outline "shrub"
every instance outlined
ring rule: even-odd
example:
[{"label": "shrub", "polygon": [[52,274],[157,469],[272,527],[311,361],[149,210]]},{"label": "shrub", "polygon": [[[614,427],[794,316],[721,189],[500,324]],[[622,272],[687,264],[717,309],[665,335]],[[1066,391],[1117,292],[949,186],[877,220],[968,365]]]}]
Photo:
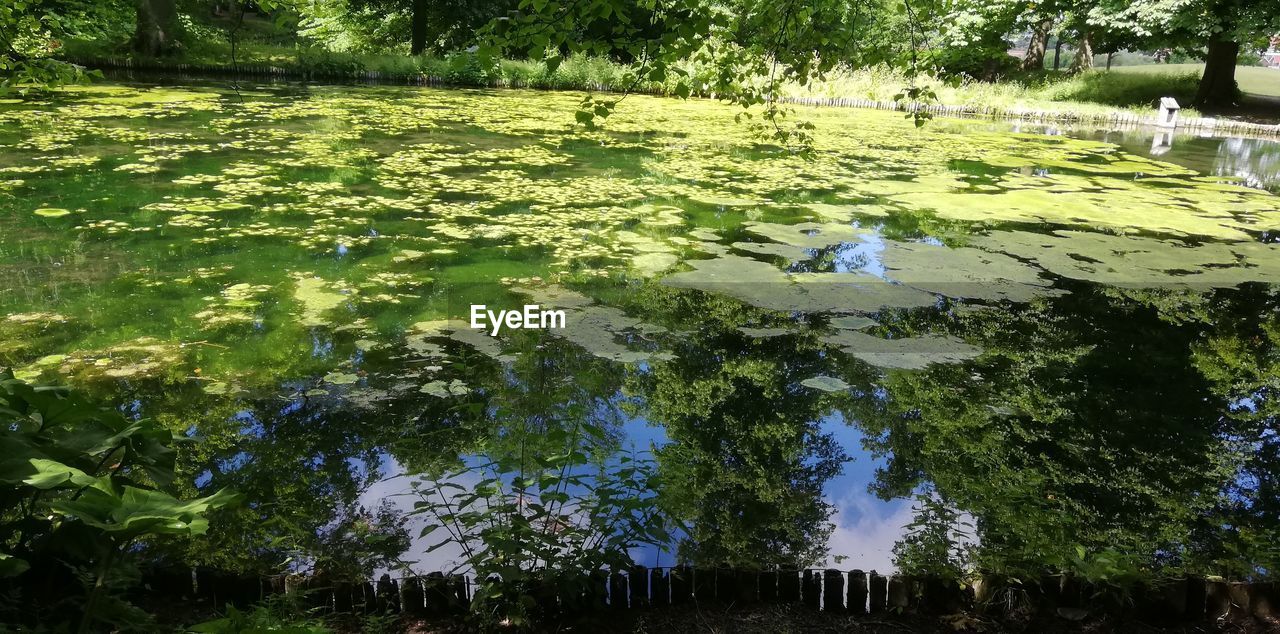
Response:
[{"label": "shrub", "polygon": [[[412,482],[415,512],[430,518],[421,535],[445,535],[426,552],[452,544],[464,552],[461,568],[470,569],[478,584],[472,600],[472,614],[486,626],[500,622],[517,627],[530,627],[546,616],[537,610],[548,605],[546,596],[559,596],[572,611],[572,601],[602,601],[600,574],[605,568],[624,569],[631,565],[630,550],[643,544],[662,548],[671,544],[675,522],[659,505],[653,460],[623,452],[601,463],[592,461],[585,438],[603,438],[603,431],[585,422],[570,429],[550,428],[539,438],[527,441],[547,443],[531,458],[518,446],[508,452],[500,448],[491,451],[483,462],[436,478]],[[464,488],[459,482],[476,483]]]},{"label": "shrub", "polygon": [[1185,74],[1111,73],[1094,71],[1081,74],[1071,80],[1047,86],[1046,95],[1055,100],[1091,102],[1121,107],[1154,107],[1161,97],[1173,96],[1183,103],[1189,103],[1196,93],[1199,77],[1194,73]]},{"label": "shrub", "polygon": [[357,76],[364,73],[367,69],[364,63],[356,56],[350,54],[330,52],[323,49],[315,49],[306,48],[297,50],[297,63],[301,71],[310,76]]},{"label": "shrub", "polygon": [[[30,386],[6,370],[0,373],[0,510],[0,576],[13,590],[17,605],[0,604],[0,622],[55,624],[81,612],[81,631],[100,618],[114,622],[146,618],[112,594],[129,571],[129,557],[140,543],[160,535],[187,536],[203,534],[207,528],[206,511],[231,504],[237,498],[224,490],[195,500],[181,500],[161,490],[173,482],[176,436],[152,421],[130,421],[116,411],[98,408],[63,388]],[[67,587],[75,585],[78,578],[88,581],[87,597],[81,602],[69,602]]]}]

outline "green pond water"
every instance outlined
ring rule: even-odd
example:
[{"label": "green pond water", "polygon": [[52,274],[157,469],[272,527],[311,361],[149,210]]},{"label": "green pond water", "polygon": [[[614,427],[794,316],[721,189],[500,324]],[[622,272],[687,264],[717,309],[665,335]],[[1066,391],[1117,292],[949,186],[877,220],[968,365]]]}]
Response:
[{"label": "green pond water", "polygon": [[[910,547],[913,517],[964,531],[971,557],[988,568],[1090,570],[1116,559],[1135,569],[1162,567],[1263,577],[1278,563],[1280,455],[1275,397],[1280,338],[1280,198],[1266,191],[1272,171],[1215,170],[1209,154],[1174,145],[1178,163],[1148,157],[1145,138],[1101,140],[1013,132],[982,122],[937,122],[917,131],[897,114],[833,109],[798,111],[817,125],[812,159],[762,144],[731,107],[629,96],[599,132],[571,127],[579,95],[520,91],[452,91],[389,87],[105,85],[69,89],[51,100],[0,103],[0,363],[26,379],[69,383],[135,415],[157,418],[202,441],[183,450],[183,488],[233,486],[254,503],[216,528],[194,556],[229,566],[256,561],[280,517],[315,533],[405,488],[387,476],[421,474],[428,482],[518,439],[534,453],[561,451],[566,428],[585,423],[594,433],[579,440],[601,457],[631,446],[653,457],[663,487],[654,493],[688,525],[677,547],[636,556],[724,563],[823,563],[886,569],[895,543],[916,566],[945,565]],[[565,329],[483,332],[467,324],[471,304],[511,309],[534,303],[566,312]],[[447,550],[416,557],[429,570],[449,564]]]}]

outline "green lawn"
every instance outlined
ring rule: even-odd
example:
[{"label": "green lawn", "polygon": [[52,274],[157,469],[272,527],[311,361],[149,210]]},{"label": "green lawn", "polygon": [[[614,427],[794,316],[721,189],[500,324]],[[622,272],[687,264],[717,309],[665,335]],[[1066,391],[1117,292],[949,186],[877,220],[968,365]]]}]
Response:
[{"label": "green lawn", "polygon": [[[1274,97],[1280,97],[1280,69],[1252,66],[1241,66],[1236,68],[1236,78],[1242,91],[1249,94]],[[1111,72],[1120,73],[1134,73],[1157,74],[1184,75],[1191,72],[1202,73],[1204,64],[1157,64],[1155,65],[1127,66],[1113,67]]]}]

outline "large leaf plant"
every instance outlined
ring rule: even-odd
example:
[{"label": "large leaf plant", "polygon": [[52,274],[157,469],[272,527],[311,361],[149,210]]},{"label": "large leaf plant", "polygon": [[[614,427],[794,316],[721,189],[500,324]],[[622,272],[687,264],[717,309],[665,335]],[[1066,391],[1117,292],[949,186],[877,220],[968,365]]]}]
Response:
[{"label": "large leaf plant", "polygon": [[[208,528],[207,511],[234,503],[237,497],[224,489],[206,497],[184,501],[166,492],[175,478],[175,445],[182,439],[150,420],[131,420],[116,410],[100,408],[63,387],[37,387],[16,379],[10,370],[0,371],[0,577],[20,593],[33,592],[47,580],[73,578],[86,570],[90,586],[80,608],[79,632],[93,628],[117,562],[147,539],[159,536],[198,536]],[[30,607],[31,596],[17,598]]]}]

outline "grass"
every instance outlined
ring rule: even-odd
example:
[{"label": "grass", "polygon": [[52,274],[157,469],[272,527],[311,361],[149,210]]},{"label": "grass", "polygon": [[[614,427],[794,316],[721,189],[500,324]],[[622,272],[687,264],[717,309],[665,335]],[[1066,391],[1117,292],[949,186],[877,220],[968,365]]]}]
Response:
[{"label": "grass", "polygon": [[[1118,110],[1149,115],[1160,97],[1173,96],[1186,104],[1194,94],[1200,76],[1192,72],[1165,74],[1127,74],[1094,71],[1077,75],[1049,72],[998,83],[970,81],[947,82],[932,77],[921,82],[936,91],[940,104],[961,105],[994,111],[1039,111],[1073,117],[1104,117]],[[849,97],[891,101],[908,81],[903,74],[883,67],[842,72],[804,90],[792,89],[792,96]],[[1188,108],[1182,112],[1186,116],[1199,116]]]},{"label": "grass", "polygon": [[[473,56],[465,54],[446,55],[358,54],[256,41],[239,45],[236,60],[243,65],[273,66],[308,76],[361,77],[371,70],[387,78],[428,77],[455,85],[484,86],[493,85],[553,89],[621,91],[631,85],[626,68],[599,58],[571,57],[552,73],[539,61],[503,60],[496,70],[482,69]],[[1064,118],[1106,118],[1118,110],[1147,115],[1161,96],[1173,96],[1183,103],[1189,103],[1197,87],[1201,65],[1190,64],[1121,67],[1075,75],[1050,71],[998,83],[969,81],[945,82],[932,77],[923,81],[935,90],[940,104],[967,106],[992,112],[1037,111]],[[909,83],[902,73],[885,68],[868,68],[841,72],[806,87],[787,87],[786,95],[797,97],[858,98],[888,102]],[[230,46],[223,41],[205,41],[189,44],[177,58],[153,61],[224,67],[230,67]],[[1280,96],[1280,72],[1258,67],[1240,67],[1237,74],[1246,93]],[[89,60],[128,55],[127,51],[104,46],[97,42],[72,40],[65,43],[64,53],[68,58]],[[642,82],[636,90],[669,95],[674,88],[674,77],[666,84]],[[703,70],[688,66],[696,82]],[[1194,110],[1184,109],[1183,116],[1199,116]]]},{"label": "grass", "polygon": [[[1236,78],[1240,88],[1245,94],[1271,97],[1280,97],[1280,69],[1276,69],[1258,66],[1238,66],[1236,70]],[[1127,75],[1143,75],[1150,76],[1192,74],[1199,76],[1203,71],[1203,64],[1163,64],[1153,65],[1113,67],[1112,73]]]}]

